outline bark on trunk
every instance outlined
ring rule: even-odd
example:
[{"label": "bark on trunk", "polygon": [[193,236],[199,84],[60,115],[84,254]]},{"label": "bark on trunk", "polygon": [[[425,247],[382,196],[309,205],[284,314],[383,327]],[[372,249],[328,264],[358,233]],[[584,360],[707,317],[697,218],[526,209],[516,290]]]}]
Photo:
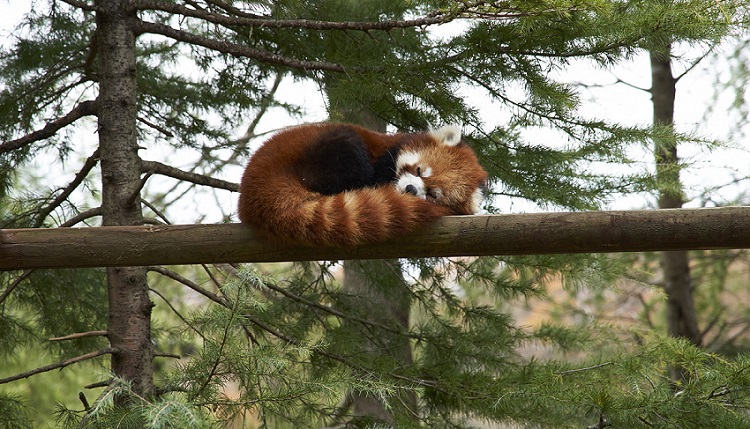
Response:
[{"label": "bark on trunk", "polygon": [[[367,319],[379,325],[396,326],[404,330],[408,329],[411,304],[408,286],[404,280],[398,260],[371,260],[369,261],[345,261],[344,266],[344,289],[358,300],[366,315]],[[396,414],[410,420],[417,418],[417,398],[413,391],[404,390],[396,393],[396,398],[386,398],[389,402],[387,407],[380,399],[357,392],[350,392],[354,416],[390,424],[396,423]],[[375,339],[371,330],[363,329],[362,352],[391,359],[405,369],[413,364],[411,345],[407,337],[390,332],[378,332]]]},{"label": "bark on trunk", "polygon": [[[96,0],[96,11],[99,75],[98,124],[102,179],[103,225],[141,225],[143,221],[139,196],[140,188],[140,162],[136,132],[137,98],[135,48],[135,37],[132,27],[136,18],[135,11],[128,7],[129,2],[120,0]],[[151,396],[154,390],[152,361],[153,355],[150,332],[150,320],[152,304],[149,298],[145,267],[116,267],[107,269],[109,304],[109,320],[108,335],[111,345],[116,351],[112,354],[111,369],[115,375],[129,381],[135,394],[145,397]]]},{"label": "bark on trunk", "polygon": [[[688,255],[687,251],[664,251],[660,256],[665,291],[667,295],[666,314],[669,335],[686,338],[694,344],[701,346],[701,338],[694,303]],[[672,132],[657,133],[654,150],[656,164],[657,182],[660,187],[658,204],[660,209],[678,208],[682,207],[683,201],[679,175],[680,169],[676,143],[677,142]],[[672,73],[670,56],[651,52],[650,56],[652,76],[653,118],[654,127],[665,127],[671,131],[674,123],[674,110],[676,90],[676,81]],[[686,376],[677,368],[671,370],[672,378],[676,381]]]},{"label": "bark on trunk", "polygon": [[[404,330],[408,329],[411,303],[408,286],[404,280],[398,259],[351,261],[344,261],[344,289],[352,295],[359,298],[360,304],[365,310],[367,319],[382,325],[397,325]],[[356,392],[349,393],[354,415],[359,418],[372,419],[391,424],[395,423],[395,415],[417,416],[417,398],[413,391],[403,391],[397,393],[398,398],[389,398],[391,410],[377,398]],[[407,367],[413,364],[411,345],[408,338],[389,332],[382,332],[378,338],[362,341],[368,353],[387,356]],[[386,132],[387,124],[381,119],[367,111],[349,111],[344,112],[345,120],[356,123],[378,132]],[[363,335],[370,333],[363,330]],[[384,294],[386,288],[389,293]]]}]

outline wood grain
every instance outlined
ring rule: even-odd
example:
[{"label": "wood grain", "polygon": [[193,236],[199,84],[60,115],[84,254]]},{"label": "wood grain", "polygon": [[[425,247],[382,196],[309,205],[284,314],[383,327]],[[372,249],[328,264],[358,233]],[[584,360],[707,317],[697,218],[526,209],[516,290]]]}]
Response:
[{"label": "wood grain", "polygon": [[0,229],[0,270],[39,268],[60,268],[255,262],[315,260],[377,259],[401,257],[421,257],[621,252],[704,249],[750,248],[750,207],[728,207],[724,208],[624,211],[570,212],[444,217],[429,227],[392,241],[353,248],[326,248],[286,243],[260,236],[243,224],[177,225],[154,226],[27,229]]}]

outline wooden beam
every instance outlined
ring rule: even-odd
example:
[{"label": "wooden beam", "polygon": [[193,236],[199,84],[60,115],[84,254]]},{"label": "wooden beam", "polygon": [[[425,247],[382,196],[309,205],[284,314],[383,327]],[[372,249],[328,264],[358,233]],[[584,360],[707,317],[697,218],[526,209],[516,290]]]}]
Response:
[{"label": "wooden beam", "polygon": [[702,249],[750,248],[750,207],[726,207],[728,208],[543,213],[446,217],[427,228],[391,241],[354,248],[328,248],[290,244],[261,237],[250,228],[241,224],[25,229],[0,229],[0,270],[40,268],[58,268],[253,262],[316,260],[374,259],[402,257],[422,257],[620,252]]}]

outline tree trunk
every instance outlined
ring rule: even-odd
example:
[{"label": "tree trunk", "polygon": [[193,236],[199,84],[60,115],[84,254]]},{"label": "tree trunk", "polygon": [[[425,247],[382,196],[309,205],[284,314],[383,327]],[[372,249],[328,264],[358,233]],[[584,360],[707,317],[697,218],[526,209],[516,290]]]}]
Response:
[{"label": "tree trunk", "polygon": [[[359,300],[359,304],[370,321],[386,326],[395,325],[404,330],[408,329],[411,304],[408,286],[404,280],[400,264],[397,259],[385,259],[381,260],[356,260],[344,262],[344,289]],[[417,416],[417,398],[413,391],[397,392],[397,398],[388,398],[390,409],[377,398],[356,392],[349,392],[354,416],[358,418],[370,419],[391,424],[395,423],[395,415]],[[406,368],[413,363],[411,345],[408,338],[389,332],[378,332],[378,338],[372,338],[371,332],[363,330],[363,346],[368,354],[387,356]],[[381,119],[367,111],[346,108],[346,101],[343,106],[334,105],[336,100],[330,100],[332,111],[342,114],[344,118],[336,118],[361,125],[378,132],[386,132],[387,124]]]},{"label": "tree trunk", "polygon": [[[97,0],[96,13],[99,72],[98,125],[101,165],[103,225],[141,225],[143,221],[140,202],[140,160],[138,150],[136,123],[137,111],[137,94],[135,48],[135,36],[131,26],[136,19],[135,11],[128,8],[126,0]],[[109,318],[108,335],[111,345],[115,350],[112,356],[111,367],[114,375],[130,382],[134,393],[144,397],[152,395],[154,390],[152,361],[153,355],[150,332],[150,320],[152,304],[149,298],[145,267],[117,267],[107,269],[109,305]]]},{"label": "tree trunk", "polygon": [[[409,288],[404,280],[398,260],[371,260],[367,261],[344,261],[344,289],[356,298],[368,320],[380,325],[393,326],[404,330],[408,329],[411,304]],[[417,415],[417,398],[413,391],[401,391],[396,393],[396,397],[387,398],[389,408],[377,398],[357,392],[350,392],[354,417],[370,419],[383,423],[393,424],[397,415],[410,419]],[[372,355],[381,356],[394,362],[397,366],[405,368],[413,364],[411,345],[408,337],[391,332],[378,331],[375,336],[370,329],[363,329],[362,352]]]},{"label": "tree trunk", "polygon": [[[665,132],[657,132],[654,144],[654,149],[659,197],[658,204],[660,209],[680,208],[683,203],[681,184],[679,176],[680,170],[676,141],[673,131],[676,81],[672,74],[669,47],[666,54],[649,53],[652,73],[653,123],[655,129],[663,128]],[[665,251],[660,254],[660,264],[662,269],[664,286],[667,297],[666,315],[669,335],[687,339],[696,345],[701,345],[701,336],[699,331],[693,297],[688,254],[687,251]],[[672,369],[672,378],[677,381],[685,376],[679,369]]]}]

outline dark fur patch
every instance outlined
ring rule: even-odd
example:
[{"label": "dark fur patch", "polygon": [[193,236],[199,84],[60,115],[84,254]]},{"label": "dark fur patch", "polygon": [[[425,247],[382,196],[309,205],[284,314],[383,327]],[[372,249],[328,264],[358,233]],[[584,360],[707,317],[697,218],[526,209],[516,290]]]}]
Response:
[{"label": "dark fur patch", "polygon": [[396,179],[396,162],[403,143],[400,143],[389,149],[374,162],[374,185],[381,185],[394,182]]},{"label": "dark fur patch", "polygon": [[366,147],[362,138],[352,128],[340,127],[324,134],[312,145],[305,152],[295,165],[296,171],[305,186],[309,189],[324,195],[332,195],[349,190],[373,186],[375,173]]}]

